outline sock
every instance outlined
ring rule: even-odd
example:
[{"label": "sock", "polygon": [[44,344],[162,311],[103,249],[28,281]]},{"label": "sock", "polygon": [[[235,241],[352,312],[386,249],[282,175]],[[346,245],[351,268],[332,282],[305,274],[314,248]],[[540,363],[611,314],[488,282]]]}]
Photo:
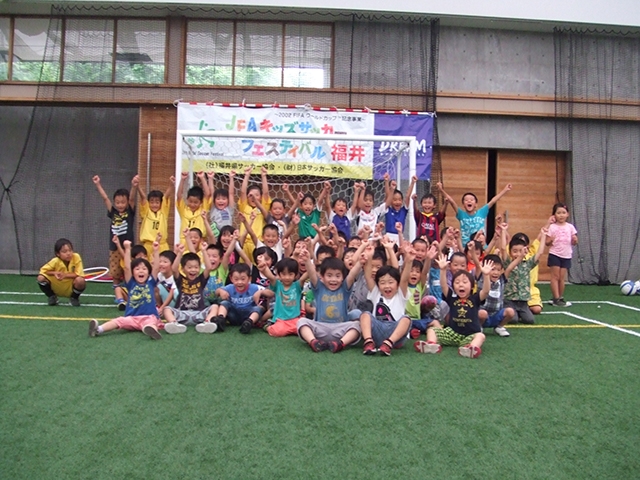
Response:
[{"label": "sock", "polygon": [[44,294],[48,297],[54,296],[55,295],[53,291],[50,283],[46,281],[42,282],[38,282],[39,287]]},{"label": "sock", "polygon": [[97,331],[98,334],[100,334],[104,333],[104,330],[102,326],[98,326]]},{"label": "sock", "polygon": [[84,290],[78,290],[75,288],[73,288],[71,298],[73,298],[78,299],[80,295],[81,295]]}]

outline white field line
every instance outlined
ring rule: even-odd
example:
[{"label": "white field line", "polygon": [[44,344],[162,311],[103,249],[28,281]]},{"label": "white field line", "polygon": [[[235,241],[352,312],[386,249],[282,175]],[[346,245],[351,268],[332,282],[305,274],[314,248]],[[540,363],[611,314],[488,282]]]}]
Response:
[{"label": "white field line", "polygon": [[[557,312],[542,312],[546,315],[553,314],[559,314],[564,315],[587,322],[593,324],[598,325],[618,331],[629,334],[635,336],[640,337],[640,333],[616,326],[585,317],[566,311],[561,311]],[[611,303],[609,302],[591,302],[594,303]]]},{"label": "white field line", "polygon": [[[16,292],[4,291],[0,291],[0,295],[43,295],[43,293],[41,292]],[[82,297],[110,298],[109,297],[113,298],[113,295],[105,294],[84,294],[83,292]]]},{"label": "white field line", "polygon": [[[0,301],[0,305],[13,305],[36,306],[47,306],[46,301],[40,302],[20,302],[4,301]],[[109,308],[115,309],[117,305],[113,304],[89,304],[81,303],[81,306],[86,307]],[[61,301],[57,306],[68,307],[72,306]]]}]

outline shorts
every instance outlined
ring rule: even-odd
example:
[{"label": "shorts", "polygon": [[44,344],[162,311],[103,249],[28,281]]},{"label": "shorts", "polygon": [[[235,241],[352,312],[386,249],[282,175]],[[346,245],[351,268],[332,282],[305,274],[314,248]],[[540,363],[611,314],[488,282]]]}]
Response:
[{"label": "shorts", "polygon": [[[162,284],[158,284],[158,289],[161,299],[163,303],[167,298],[169,294],[169,291]],[[179,293],[176,288],[174,288],[173,293],[173,298],[168,305],[168,306],[173,307],[175,306],[175,301],[176,301],[179,294]]]},{"label": "shorts", "polygon": [[[378,320],[374,316],[371,320],[371,330],[372,338],[375,344],[376,348],[380,347],[384,341],[390,337],[400,326],[399,322]],[[411,322],[406,330],[402,332],[402,337],[393,346],[393,348],[401,348],[407,340],[409,331],[411,327]],[[401,318],[409,318],[404,316]]]},{"label": "shorts", "polygon": [[505,308],[511,308],[515,310],[515,315],[512,322],[519,322],[525,324],[535,324],[535,319],[533,314],[529,308],[528,301],[521,301],[505,300],[504,305]]},{"label": "shorts", "polygon": [[203,310],[182,310],[176,309],[172,307],[167,307],[172,311],[175,317],[176,322],[188,326],[193,326],[204,322],[211,307],[208,307]]},{"label": "shorts", "polygon": [[111,275],[114,284],[119,284],[123,282],[124,276],[124,271],[120,263],[122,258],[118,250],[110,251],[109,256],[109,274]]},{"label": "shorts", "polygon": [[411,322],[411,329],[417,329],[422,333],[424,334],[429,327],[434,321],[434,319],[430,318],[425,318],[427,319],[413,320]]},{"label": "shorts", "polygon": [[119,317],[113,320],[116,322],[118,329],[121,329],[135,331],[142,331],[145,326],[150,325],[158,328],[163,324],[157,316],[153,315],[143,315],[141,316],[133,316]]},{"label": "shorts", "polygon": [[246,320],[254,313],[257,313],[258,319],[262,316],[264,312],[263,308],[259,306],[255,306],[244,309],[239,309],[232,303],[226,300],[220,303],[220,306],[225,307],[227,311],[226,317],[229,324],[237,326],[242,324]]},{"label": "shorts", "polygon": [[504,319],[505,313],[505,309],[503,308],[497,312],[489,315],[483,325],[483,328],[494,328],[498,326]]},{"label": "shorts", "polygon": [[300,329],[305,326],[311,329],[315,338],[327,342],[340,340],[349,330],[356,330],[358,333],[358,337],[350,345],[355,345],[360,341],[361,335],[360,321],[333,323],[319,322],[301,317],[297,324],[297,331],[302,341],[306,342],[300,335]]},{"label": "shorts", "polygon": [[62,297],[70,297],[73,292],[73,280],[71,279],[59,280],[54,277],[56,276],[48,275],[43,275],[49,283],[55,295]]},{"label": "shorts", "polygon": [[571,258],[562,258],[550,253],[548,256],[548,260],[547,265],[550,267],[558,267],[563,268],[567,270],[571,268]]},{"label": "shorts", "polygon": [[439,344],[445,346],[463,346],[469,344],[474,338],[476,334],[467,335],[467,336],[456,333],[451,327],[446,327],[442,328],[435,328],[434,331],[436,334]]},{"label": "shorts", "polygon": [[268,334],[273,337],[282,337],[297,334],[297,324],[300,318],[296,318],[292,319],[282,320],[278,319],[273,323],[271,323],[267,330]]}]

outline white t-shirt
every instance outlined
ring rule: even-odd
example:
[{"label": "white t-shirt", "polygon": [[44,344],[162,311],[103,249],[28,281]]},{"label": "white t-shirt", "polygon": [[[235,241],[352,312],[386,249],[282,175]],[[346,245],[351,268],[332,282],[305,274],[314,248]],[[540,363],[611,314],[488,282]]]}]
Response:
[{"label": "white t-shirt", "polygon": [[[284,253],[281,240],[280,239],[274,247],[268,247],[270,248],[276,253],[278,261],[282,259]],[[258,249],[260,247],[267,246],[260,240],[259,240],[257,245]]]},{"label": "white t-shirt", "polygon": [[386,204],[382,204],[377,207],[372,209],[371,212],[367,213],[361,210],[359,212],[358,216],[357,233],[366,225],[370,227],[372,234],[375,232],[375,228],[378,221],[379,216],[383,214],[386,210]]},{"label": "white t-shirt", "polygon": [[405,308],[407,300],[407,297],[403,295],[402,291],[399,289],[391,299],[383,298],[376,284],[366,297],[374,304],[374,316],[379,316],[377,310],[378,303],[382,303],[387,306],[389,312],[393,318],[388,320],[397,321],[405,315]]}]

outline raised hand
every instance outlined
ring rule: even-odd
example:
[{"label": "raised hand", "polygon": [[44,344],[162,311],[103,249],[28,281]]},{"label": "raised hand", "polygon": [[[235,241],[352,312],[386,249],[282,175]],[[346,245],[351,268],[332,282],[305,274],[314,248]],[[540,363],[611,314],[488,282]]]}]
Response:
[{"label": "raised hand", "polygon": [[449,263],[445,254],[440,254],[437,259],[436,262],[438,266],[441,270],[446,269]]}]

